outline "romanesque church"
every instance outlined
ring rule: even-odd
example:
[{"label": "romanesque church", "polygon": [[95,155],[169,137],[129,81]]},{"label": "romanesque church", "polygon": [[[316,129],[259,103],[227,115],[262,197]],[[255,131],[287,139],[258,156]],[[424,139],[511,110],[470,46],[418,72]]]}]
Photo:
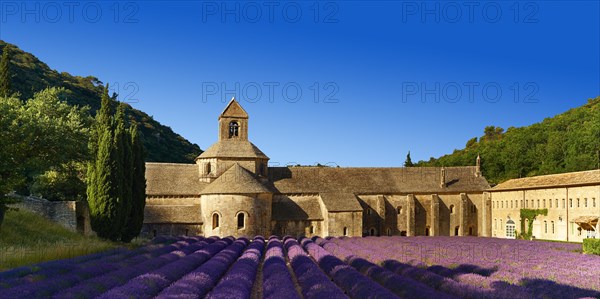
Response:
[{"label": "romanesque church", "polygon": [[276,235],[310,236],[421,235],[458,235],[491,236],[491,204],[488,181],[481,175],[479,158],[475,161],[476,166],[459,167],[370,168],[305,166],[287,167],[268,167],[269,157],[248,140],[249,116],[237,101],[232,99],[218,118],[218,141],[197,157],[196,164],[146,163],[147,197],[143,232],[150,235],[165,234],[233,236]]}]

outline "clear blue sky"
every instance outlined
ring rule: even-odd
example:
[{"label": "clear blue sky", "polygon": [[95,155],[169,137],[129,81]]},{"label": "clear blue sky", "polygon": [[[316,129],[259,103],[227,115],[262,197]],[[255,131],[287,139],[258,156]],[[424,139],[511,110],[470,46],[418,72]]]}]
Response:
[{"label": "clear blue sky", "polygon": [[442,155],[463,147],[468,139],[481,135],[485,126],[492,125],[504,127],[529,125],[583,104],[590,98],[600,95],[600,9],[598,1],[574,2],[412,2],[243,2],[149,1],[145,2],[1,1],[0,6],[0,38],[34,54],[54,69],[82,76],[93,75],[119,89],[121,99],[146,112],[184,137],[205,149],[217,140],[217,117],[234,93],[250,116],[250,139],[270,157],[273,164],[293,164],[335,163],[341,166],[401,166],[409,149],[414,161]]}]

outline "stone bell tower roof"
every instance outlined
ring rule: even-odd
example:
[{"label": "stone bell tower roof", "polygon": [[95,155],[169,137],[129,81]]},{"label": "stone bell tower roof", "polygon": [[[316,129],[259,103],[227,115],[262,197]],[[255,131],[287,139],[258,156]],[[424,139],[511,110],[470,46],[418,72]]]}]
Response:
[{"label": "stone bell tower roof", "polygon": [[248,119],[249,117],[247,113],[241,106],[234,96],[231,100],[221,114],[220,113],[219,119],[224,118],[233,118],[244,119]]},{"label": "stone bell tower roof", "polygon": [[273,193],[269,189],[259,182],[255,176],[249,171],[244,168],[237,163],[232,166],[219,177],[202,190],[201,194],[248,194]]},{"label": "stone bell tower roof", "polygon": [[248,123],[249,115],[233,97],[219,117],[219,138],[217,142],[209,147],[206,151],[199,155],[196,159],[219,158],[236,159],[234,158],[249,159],[261,159],[259,160],[269,159],[262,151],[248,140]]}]

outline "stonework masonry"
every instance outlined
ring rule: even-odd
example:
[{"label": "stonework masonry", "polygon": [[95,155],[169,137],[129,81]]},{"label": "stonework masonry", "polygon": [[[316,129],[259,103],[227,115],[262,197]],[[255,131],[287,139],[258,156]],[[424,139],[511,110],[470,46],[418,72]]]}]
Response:
[{"label": "stonework masonry", "polygon": [[[535,238],[561,241],[580,242],[585,238],[598,237],[600,209],[600,170],[585,171],[510,180],[491,188],[482,173],[479,155],[475,166],[457,167],[357,168],[325,167],[268,167],[268,157],[248,140],[248,115],[236,100],[231,100],[219,118],[218,141],[198,157],[195,164],[146,163],[147,194],[144,223],[142,234],[152,236],[164,234],[179,235],[233,236],[276,235],[309,236],[358,236],[381,235],[420,236],[479,236],[505,238],[515,238],[527,224],[520,217],[521,209],[547,209],[547,215],[539,215],[534,219],[532,234]],[[33,211],[59,223],[72,230],[92,235],[89,223],[89,212],[85,202],[53,202],[33,197],[26,197],[16,206]]]},{"label": "stonework masonry", "polygon": [[31,196],[24,197],[19,197],[20,202],[11,206],[15,208],[27,210],[35,213],[55,222],[72,231],[79,232],[86,235],[93,235],[94,233],[91,229],[89,218],[89,210],[86,202],[81,201],[49,201],[42,198]]},{"label": "stonework masonry", "polygon": [[490,186],[481,174],[478,161],[475,167],[384,168],[282,167],[268,167],[268,157],[248,140],[249,116],[236,100],[232,100],[219,117],[218,140],[196,159],[196,164],[147,163],[147,198],[144,229],[145,234],[197,234],[222,236],[282,235],[304,236],[427,235],[491,235],[490,227],[481,224],[486,218],[484,194]]}]

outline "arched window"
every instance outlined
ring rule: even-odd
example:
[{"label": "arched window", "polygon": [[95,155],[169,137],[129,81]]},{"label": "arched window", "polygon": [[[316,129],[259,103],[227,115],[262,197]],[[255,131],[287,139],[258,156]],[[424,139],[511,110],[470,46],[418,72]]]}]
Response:
[{"label": "arched window", "polygon": [[593,207],[596,207],[596,199],[594,198],[592,198],[592,201]]},{"label": "arched window", "polygon": [[540,208],[540,201],[538,198],[537,203],[537,207]]},{"label": "arched window", "polygon": [[239,124],[235,121],[231,121],[229,124],[229,138],[236,137],[240,136],[239,135]]},{"label": "arched window", "polygon": [[237,228],[239,229],[243,229],[245,226],[245,213],[241,212],[237,214]]},{"label": "arched window", "polygon": [[206,174],[210,174],[212,170],[211,168],[211,164],[212,163],[208,162],[204,164],[204,173]]},{"label": "arched window", "polygon": [[367,208],[366,213],[367,215],[371,215],[371,213],[372,213],[370,208]]},{"label": "arched window", "polygon": [[376,230],[375,228],[371,228],[369,232],[369,235],[372,236],[376,236]]},{"label": "arched window", "polygon": [[569,207],[572,208],[573,208],[573,200],[571,197],[569,200]]},{"label": "arched window", "polygon": [[217,213],[213,213],[212,218],[212,229],[215,229],[219,227],[219,215]]},{"label": "arched window", "polygon": [[314,234],[314,226],[309,226],[308,229],[309,234]]},{"label": "arched window", "polygon": [[425,229],[425,236],[429,236],[430,234],[430,229],[431,228],[427,227]]},{"label": "arched window", "polygon": [[558,208],[559,206],[559,204],[558,201],[559,203],[558,199],[555,199],[555,208]]},{"label": "arched window", "polygon": [[565,205],[565,200],[563,197],[562,202],[562,208],[565,208],[566,204]]},{"label": "arched window", "polygon": [[501,219],[499,221],[500,227],[502,230],[503,226],[503,220]]},{"label": "arched window", "polygon": [[454,214],[455,210],[455,209],[454,205],[450,205],[449,210],[450,208],[450,214]]},{"label": "arched window", "polygon": [[397,209],[397,213],[398,215],[402,214],[402,206],[398,206]]},{"label": "arched window", "polygon": [[516,237],[516,235],[515,224],[513,220],[509,219],[506,223],[506,238],[513,239],[517,238]]},{"label": "arched window", "polygon": [[551,224],[552,234],[556,233],[555,232],[555,226],[554,221],[551,221]]},{"label": "arched window", "polygon": [[345,227],[343,229],[343,234],[344,236],[348,236],[348,229],[349,228]]},{"label": "arched window", "polygon": [[456,226],[455,229],[454,234],[455,236],[459,236],[460,228],[460,226]]},{"label": "arched window", "polygon": [[588,199],[586,198],[584,198],[584,207],[588,208],[586,207],[588,207]]},{"label": "arched window", "polygon": [[577,208],[581,207],[580,206],[580,200],[581,199],[577,198]]},{"label": "arched window", "polygon": [[547,221],[544,221],[544,232],[547,233],[548,233],[548,230]]},{"label": "arched window", "polygon": [[497,219],[494,219],[494,229],[497,229]]}]

